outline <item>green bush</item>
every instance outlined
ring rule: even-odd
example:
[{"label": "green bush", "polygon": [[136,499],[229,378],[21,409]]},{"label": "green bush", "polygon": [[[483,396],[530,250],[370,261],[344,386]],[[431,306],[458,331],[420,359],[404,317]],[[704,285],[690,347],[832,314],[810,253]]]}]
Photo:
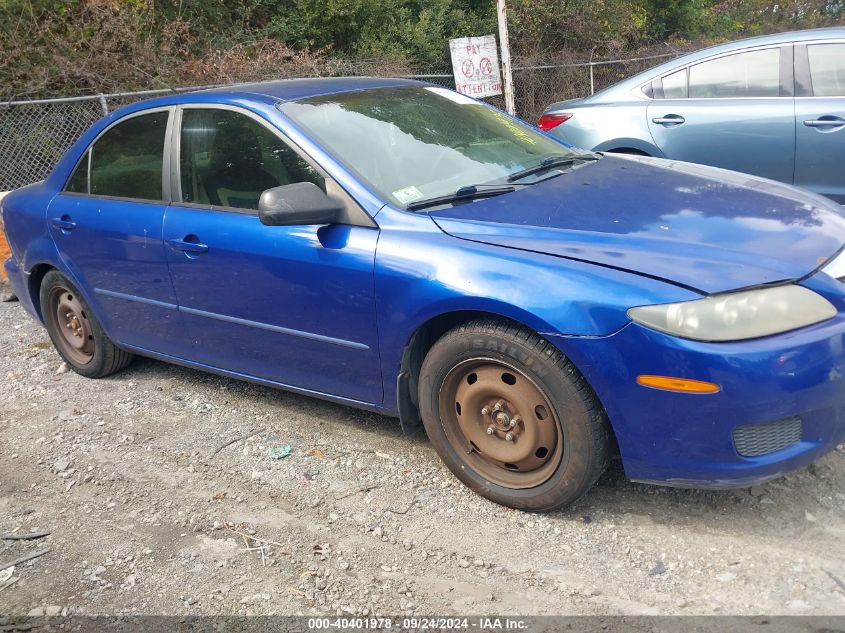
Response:
[{"label": "green bush", "polygon": [[[495,1],[491,0],[4,0],[0,2],[0,80],[6,99],[106,92],[320,72],[337,59],[386,64],[383,68],[449,68],[448,38],[496,33]],[[714,41],[762,33],[842,23],[845,18],[845,0],[508,0],[511,41],[515,58],[584,59],[626,55],[670,41]],[[349,67],[334,64],[337,73]]]}]

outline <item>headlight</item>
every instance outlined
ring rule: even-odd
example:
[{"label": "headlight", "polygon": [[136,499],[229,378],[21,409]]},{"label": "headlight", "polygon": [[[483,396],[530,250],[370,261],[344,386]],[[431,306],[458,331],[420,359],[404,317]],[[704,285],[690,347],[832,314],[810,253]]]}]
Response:
[{"label": "headlight", "polygon": [[689,339],[718,342],[751,339],[784,332],[817,323],[831,318],[836,315],[836,308],[823,297],[804,287],[797,285],[779,286],[717,295],[694,301],[637,307],[628,310],[628,316],[633,320],[656,330]]}]

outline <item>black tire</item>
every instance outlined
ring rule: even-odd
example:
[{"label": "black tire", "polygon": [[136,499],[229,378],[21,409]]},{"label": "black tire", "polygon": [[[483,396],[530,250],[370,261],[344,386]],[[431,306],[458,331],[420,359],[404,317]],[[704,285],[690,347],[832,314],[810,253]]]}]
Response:
[{"label": "black tire", "polygon": [[[606,467],[611,447],[611,431],[603,409],[594,393],[576,367],[555,347],[530,330],[506,321],[487,319],[464,324],[448,332],[433,345],[422,364],[419,386],[420,413],[430,441],[448,468],[470,489],[499,504],[527,511],[548,511],[572,504],[592,487]],[[497,463],[462,432],[480,423],[487,426],[487,418],[470,419],[458,400],[463,396],[456,395],[454,403],[447,396],[456,375],[462,378],[460,367],[469,367],[466,382],[472,385],[479,380],[475,365],[489,373],[503,366],[509,385],[516,375],[520,381],[526,377],[553,408],[553,419],[557,424],[557,441],[563,446],[551,458],[559,460],[528,473],[513,473],[515,465]],[[530,408],[527,416],[513,415],[512,420],[519,418],[525,434],[509,441],[515,446],[524,438],[530,438],[528,426],[550,423],[546,416],[530,419]],[[499,432],[512,427],[506,426],[491,433],[492,426],[500,421],[496,418],[485,430],[490,442],[505,441]],[[504,473],[507,485],[490,479],[500,479],[496,466],[507,466],[510,474]],[[465,393],[476,387],[466,387],[459,380],[458,393]],[[451,421],[450,412],[456,410],[459,428]],[[471,435],[483,446],[493,446],[477,436]],[[499,399],[496,406],[509,407],[508,401]],[[474,410],[468,415],[479,416],[490,408],[485,406],[477,415]],[[503,450],[514,450],[509,444]]]},{"label": "black tire", "polygon": [[[51,270],[43,277],[39,291],[39,297],[42,317],[46,328],[56,350],[64,360],[76,373],[89,378],[101,378],[119,371],[128,366],[135,356],[119,348],[108,338],[99,322],[85,300],[68,278],[56,270]],[[66,329],[72,329],[78,342],[74,344],[68,341],[74,336],[62,332],[62,323]]]}]

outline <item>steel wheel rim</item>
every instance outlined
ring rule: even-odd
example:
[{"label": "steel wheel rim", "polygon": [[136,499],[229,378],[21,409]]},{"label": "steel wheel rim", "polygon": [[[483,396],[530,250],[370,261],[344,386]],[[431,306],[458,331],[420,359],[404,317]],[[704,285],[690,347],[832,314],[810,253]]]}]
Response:
[{"label": "steel wheel rim", "polygon": [[451,446],[477,473],[495,484],[514,489],[533,488],[546,482],[561,464],[564,452],[564,439],[559,419],[548,398],[534,381],[521,371],[502,361],[486,358],[477,358],[461,362],[448,372],[441,386],[439,408],[444,430]]},{"label": "steel wheel rim", "polygon": [[55,332],[55,342],[65,356],[78,365],[84,365],[92,360],[95,348],[92,326],[76,292],[64,287],[58,286],[52,288],[48,296],[47,313]]}]

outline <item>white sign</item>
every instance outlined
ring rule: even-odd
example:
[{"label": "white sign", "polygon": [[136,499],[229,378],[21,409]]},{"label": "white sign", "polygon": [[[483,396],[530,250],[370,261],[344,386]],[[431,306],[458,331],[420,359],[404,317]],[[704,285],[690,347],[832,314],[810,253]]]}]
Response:
[{"label": "white sign", "polygon": [[450,48],[456,91],[462,94],[478,98],[502,94],[502,85],[495,36],[491,35],[477,37],[450,39]]}]

